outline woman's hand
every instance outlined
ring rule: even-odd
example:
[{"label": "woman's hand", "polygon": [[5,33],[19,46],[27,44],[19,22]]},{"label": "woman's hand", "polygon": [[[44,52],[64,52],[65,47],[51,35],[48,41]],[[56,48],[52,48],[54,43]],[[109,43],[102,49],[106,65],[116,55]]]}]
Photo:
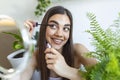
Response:
[{"label": "woman's hand", "polygon": [[31,20],[26,20],[24,23],[24,25],[30,33],[30,35],[31,37],[34,30],[35,25],[36,27],[36,22],[35,22]]},{"label": "woman's hand", "polygon": [[68,66],[65,61],[64,57],[56,50],[53,48],[48,48],[45,50],[46,56],[45,57],[48,69],[52,70],[58,74],[58,75],[63,76],[65,76],[63,74],[66,69]]},{"label": "woman's hand", "polygon": [[46,56],[45,57],[48,69],[52,70],[53,71],[60,76],[73,80],[80,80],[81,78],[78,72],[78,70],[67,65],[64,58],[58,51],[53,48],[47,48],[45,51]]}]

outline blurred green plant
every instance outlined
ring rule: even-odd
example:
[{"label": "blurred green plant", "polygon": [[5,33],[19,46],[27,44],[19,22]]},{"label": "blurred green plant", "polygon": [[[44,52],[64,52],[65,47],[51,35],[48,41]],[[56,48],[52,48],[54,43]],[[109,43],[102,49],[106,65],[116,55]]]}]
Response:
[{"label": "blurred green plant", "polygon": [[[14,50],[24,49],[23,39],[20,32],[18,33],[7,32],[3,32],[1,33],[7,34],[15,38],[15,41],[14,41],[12,46]],[[39,33],[37,30],[36,34],[32,37],[32,41],[33,40],[37,41]],[[35,44],[35,47],[37,47],[37,44]]]},{"label": "blurred green plant", "polygon": [[40,16],[45,12],[47,7],[50,6],[51,2],[52,4],[52,0],[38,0],[38,3],[36,7],[35,14],[36,16]]},{"label": "blurred green plant", "polygon": [[90,67],[86,67],[86,72],[81,72],[84,74],[81,76],[84,76],[86,80],[119,80],[120,78],[120,12],[118,18],[116,19],[110,27],[105,30],[101,28],[101,27],[96,19],[96,16],[92,13],[88,13],[87,16],[89,18],[91,27],[89,28],[91,29],[86,31],[91,34],[93,38],[92,42],[93,43],[91,44],[95,46],[95,50],[94,52],[90,52],[89,56],[93,56],[97,58],[100,62],[99,62],[94,66]]},{"label": "blurred green plant", "polygon": [[51,1],[49,0],[38,0],[38,3],[36,7],[35,14],[36,16],[40,16],[41,15],[45,12],[47,7],[50,5]]},{"label": "blurred green plant", "polygon": [[2,32],[4,33],[14,37],[15,38],[15,42],[14,40],[12,47],[14,47],[12,48],[16,50],[23,49],[24,48],[22,36],[21,38],[20,31],[19,34],[8,32]]}]

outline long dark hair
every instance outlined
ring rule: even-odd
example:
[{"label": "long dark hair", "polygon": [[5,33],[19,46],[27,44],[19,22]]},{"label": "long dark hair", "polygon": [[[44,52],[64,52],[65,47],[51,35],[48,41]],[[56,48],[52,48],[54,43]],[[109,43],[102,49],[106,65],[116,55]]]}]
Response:
[{"label": "long dark hair", "polygon": [[[46,13],[43,19],[40,27],[40,31],[38,41],[38,52],[36,56],[37,62],[37,69],[40,70],[41,74],[40,73],[41,77],[41,80],[48,80],[50,75],[50,72],[46,66],[45,56],[44,52],[46,48],[46,36],[45,38],[46,32],[46,26],[47,28],[46,24],[48,24],[48,21],[50,17],[56,14],[65,14],[69,17],[71,25],[70,34],[70,36],[67,42],[63,47],[62,54],[64,57],[66,62],[69,66],[73,66],[74,65],[73,50],[73,42],[72,35],[73,21],[71,13],[69,10],[61,6],[56,6],[51,8],[46,12]],[[67,80],[69,79],[63,78],[63,80]]]}]

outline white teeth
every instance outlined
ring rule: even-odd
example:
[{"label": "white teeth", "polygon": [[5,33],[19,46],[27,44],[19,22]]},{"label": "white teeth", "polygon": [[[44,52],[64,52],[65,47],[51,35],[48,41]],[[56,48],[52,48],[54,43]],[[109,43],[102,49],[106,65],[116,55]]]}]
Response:
[{"label": "white teeth", "polygon": [[58,44],[60,44],[62,41],[63,40],[57,39],[53,39],[54,42]]}]

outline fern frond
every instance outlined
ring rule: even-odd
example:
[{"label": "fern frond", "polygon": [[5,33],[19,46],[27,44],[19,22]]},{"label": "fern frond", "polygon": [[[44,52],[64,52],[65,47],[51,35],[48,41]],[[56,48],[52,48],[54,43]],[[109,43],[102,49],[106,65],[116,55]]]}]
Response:
[{"label": "fern frond", "polygon": [[96,45],[100,45],[100,46],[104,51],[105,52],[104,55],[107,55],[105,54],[109,52],[107,50],[111,47],[112,47],[111,41],[108,36],[107,36],[105,31],[103,30],[99,24],[96,19],[96,16],[92,13],[87,13],[87,17],[89,18],[91,27],[90,26],[90,30],[86,31],[91,34],[92,34],[93,38],[95,39],[96,43],[95,45],[98,46]]},{"label": "fern frond", "polygon": [[120,66],[119,68],[120,64],[120,12],[119,14],[119,18],[114,21],[113,25],[111,25],[108,29],[104,30],[101,27],[98,23],[96,19],[96,16],[94,14],[90,13],[87,14],[87,15],[90,21],[90,26],[91,24],[90,30],[86,31],[92,35],[94,40],[93,41],[94,46],[96,47],[96,51],[90,53],[95,55],[96,54],[98,59],[100,59],[100,62],[94,66],[89,68],[86,68],[87,71],[88,72],[84,73],[86,79],[89,80],[119,80],[120,78]]}]

